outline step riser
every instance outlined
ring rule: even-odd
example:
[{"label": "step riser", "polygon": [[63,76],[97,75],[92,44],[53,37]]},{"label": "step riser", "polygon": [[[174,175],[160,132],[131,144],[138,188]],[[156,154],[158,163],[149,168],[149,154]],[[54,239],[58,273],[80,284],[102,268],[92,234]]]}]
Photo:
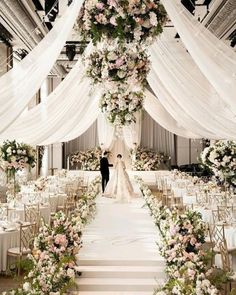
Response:
[{"label": "step riser", "polygon": [[138,261],[134,260],[130,261],[125,260],[110,260],[112,261],[106,260],[78,260],[77,263],[78,266],[120,266],[152,266],[161,267],[165,268],[165,264],[164,260],[156,261]]},{"label": "step riser", "polygon": [[143,272],[145,273],[137,272],[127,272],[129,273],[123,272],[82,272],[81,278],[135,278],[139,279],[138,278],[142,279],[143,278],[147,278],[149,279],[157,277],[158,278],[165,278],[165,273],[163,272],[158,273],[154,272]]},{"label": "step riser", "polygon": [[104,291],[104,292],[108,291],[112,291],[116,292],[121,291],[145,291],[143,292],[152,291],[152,292],[156,289],[157,285],[138,285],[134,286],[126,285],[89,285],[79,285],[78,288],[79,291],[100,291]]}]

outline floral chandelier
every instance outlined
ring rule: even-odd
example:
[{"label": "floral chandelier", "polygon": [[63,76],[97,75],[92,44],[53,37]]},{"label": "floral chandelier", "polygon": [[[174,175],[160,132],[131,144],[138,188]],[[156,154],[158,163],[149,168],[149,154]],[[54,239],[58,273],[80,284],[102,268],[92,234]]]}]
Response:
[{"label": "floral chandelier", "polygon": [[100,102],[100,108],[106,115],[108,120],[116,126],[128,125],[135,121],[135,113],[143,108],[144,89],[148,72],[150,68],[150,63],[147,51],[147,46],[153,43],[161,32],[164,25],[167,19],[167,15],[164,8],[159,0],[85,0],[78,21],[78,27],[82,36],[86,40],[92,40],[95,46],[95,50],[85,58],[85,62],[87,69],[86,75],[91,79],[93,84],[102,86],[103,92]]}]

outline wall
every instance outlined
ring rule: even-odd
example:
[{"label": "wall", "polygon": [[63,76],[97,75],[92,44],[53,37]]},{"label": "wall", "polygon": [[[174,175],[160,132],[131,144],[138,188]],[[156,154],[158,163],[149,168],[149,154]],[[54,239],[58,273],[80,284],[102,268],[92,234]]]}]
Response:
[{"label": "wall", "polygon": [[176,153],[177,157],[177,165],[182,165],[194,163],[198,163],[199,162],[198,159],[200,154],[202,150],[202,144],[201,140],[192,140],[178,136],[177,137],[177,149]]}]

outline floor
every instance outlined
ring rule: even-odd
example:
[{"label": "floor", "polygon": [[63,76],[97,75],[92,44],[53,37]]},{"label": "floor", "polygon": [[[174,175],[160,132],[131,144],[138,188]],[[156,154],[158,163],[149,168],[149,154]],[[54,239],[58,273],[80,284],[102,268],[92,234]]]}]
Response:
[{"label": "floor", "polygon": [[79,263],[82,276],[77,281],[79,291],[75,294],[87,295],[106,294],[104,295],[117,294],[142,295],[153,294],[154,289],[165,280],[164,265],[164,260],[159,256],[156,242],[158,239],[158,231],[157,231],[142,198],[134,198],[131,203],[120,204],[111,199],[100,196],[97,200],[97,213],[96,217],[90,225],[88,225],[83,236],[83,247],[79,255]]}]

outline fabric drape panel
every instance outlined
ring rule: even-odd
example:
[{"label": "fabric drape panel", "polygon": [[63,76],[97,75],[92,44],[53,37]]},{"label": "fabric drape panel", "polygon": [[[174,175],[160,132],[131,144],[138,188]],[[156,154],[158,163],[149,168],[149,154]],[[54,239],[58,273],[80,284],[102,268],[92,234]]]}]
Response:
[{"label": "fabric drape panel", "polygon": [[176,0],[161,0],[169,16],[180,36],[183,42],[196,63],[209,81],[214,87],[222,98],[232,109],[236,115],[236,101],[235,97],[236,89],[236,55],[234,51],[211,33],[204,25],[195,20],[192,15],[188,12],[180,2]]},{"label": "fabric drape panel", "polygon": [[100,95],[99,91],[98,94],[91,96],[88,93],[88,100],[89,98],[87,105],[83,110],[80,115],[77,116],[77,123],[73,125],[71,129],[68,133],[68,134],[63,137],[61,137],[59,141],[63,142],[71,140],[79,136],[85,132],[96,120],[99,114],[99,110],[98,106],[101,93]]},{"label": "fabric drape panel", "polygon": [[12,124],[4,134],[0,135],[0,139],[15,139],[33,144],[48,144],[59,141],[70,140],[78,136],[85,131],[96,120],[98,113],[98,99],[96,95],[90,95],[90,83],[89,79],[84,78],[84,68],[80,60],[79,60],[72,70],[53,92],[50,94],[46,100],[31,110],[27,112]]},{"label": "fabric drape panel", "polygon": [[146,90],[145,95],[144,108],[153,119],[154,120],[160,125],[164,128],[173,133],[180,136],[188,138],[201,138],[201,136],[199,135],[194,134],[180,126],[179,125],[177,121],[170,115],[162,105],[156,96],[155,96],[148,90]]},{"label": "fabric drape panel", "polygon": [[57,20],[53,28],[45,37],[23,60],[7,73],[0,78],[0,103],[1,107],[0,116],[0,132],[3,132],[22,112],[26,107],[29,102],[38,90],[55,62],[72,28],[83,2],[82,0],[74,0],[68,8],[63,16]]},{"label": "fabric drape panel", "polygon": [[147,147],[166,154],[172,156],[170,157],[174,158],[174,134],[168,131],[155,122],[151,117],[145,110],[143,113],[142,127],[141,138],[141,146],[143,147]]},{"label": "fabric drape panel", "polygon": [[[157,88],[164,87],[170,96],[166,95],[166,101],[160,100],[168,111],[176,118],[176,110],[181,115],[178,120],[181,124],[184,127],[188,125],[192,132],[202,135],[202,137],[232,139],[236,139],[236,123],[235,118],[230,109],[223,105],[220,98],[216,96],[211,97],[211,93],[208,94],[207,88],[201,88],[200,79],[204,81],[201,75],[197,75],[199,80],[196,80],[196,69],[194,72],[194,63],[189,62],[188,58],[181,62],[178,57],[178,46],[180,45],[173,42],[171,46],[162,40],[165,36],[151,48],[152,71],[149,76],[154,92],[157,91]],[[185,118],[186,123],[180,122]],[[185,51],[183,52],[179,51],[185,55],[186,55]],[[155,85],[155,82],[161,85]],[[171,51],[170,47],[175,51]],[[168,102],[169,103],[168,110],[167,107]],[[186,124],[188,121],[190,124]]]},{"label": "fabric drape panel", "polygon": [[78,151],[86,151],[87,149],[94,148],[94,147],[99,145],[98,138],[97,121],[95,121],[83,134],[76,138],[72,140],[65,143],[65,154],[67,155],[72,154]]},{"label": "fabric drape panel", "polygon": [[137,112],[135,116],[136,118],[136,122],[131,124],[128,126],[124,126],[123,129],[123,135],[125,143],[129,149],[130,149],[134,148],[135,144],[138,146],[140,145],[141,138],[142,122],[142,112]]},{"label": "fabric drape panel", "polygon": [[204,128],[191,118],[185,111],[182,107],[178,105],[178,104],[165,87],[157,75],[152,69],[150,73],[148,76],[148,81],[153,91],[158,98],[160,102],[166,110],[178,123],[178,125],[191,132],[202,137],[214,139],[217,139],[214,134],[211,133]]},{"label": "fabric drape panel", "polygon": [[112,144],[112,142],[114,138],[114,128],[112,124],[108,122],[108,121],[103,113],[101,113],[98,115],[97,122],[97,129],[99,144],[102,150],[109,150]]},{"label": "fabric drape panel", "polygon": [[186,111],[192,118],[200,123],[204,126],[208,123],[207,128],[212,132],[224,138],[228,138],[236,135],[236,118],[232,111],[216,93],[212,92],[212,88],[207,81],[186,51],[182,48],[181,44],[174,41],[166,40],[165,35],[151,48],[152,64],[154,69],[165,86],[176,100]]}]

